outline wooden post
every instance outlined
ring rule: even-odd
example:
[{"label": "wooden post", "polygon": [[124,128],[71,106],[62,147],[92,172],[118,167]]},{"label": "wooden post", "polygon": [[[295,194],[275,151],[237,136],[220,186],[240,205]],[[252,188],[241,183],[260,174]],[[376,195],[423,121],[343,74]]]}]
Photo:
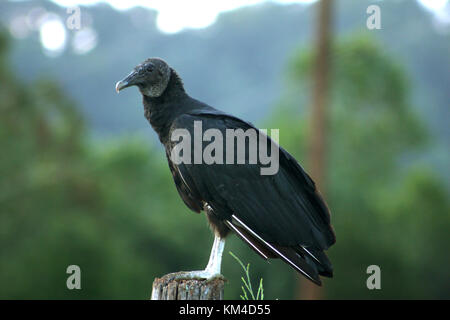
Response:
[{"label": "wooden post", "polygon": [[225,278],[216,278],[209,280],[171,280],[164,276],[161,278],[155,278],[152,289],[151,300],[223,300],[224,292],[224,286]]}]

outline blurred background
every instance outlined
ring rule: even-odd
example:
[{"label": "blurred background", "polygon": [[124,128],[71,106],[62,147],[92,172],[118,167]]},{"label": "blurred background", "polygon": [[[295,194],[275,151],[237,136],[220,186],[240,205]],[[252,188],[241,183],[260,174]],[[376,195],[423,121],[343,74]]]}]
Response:
[{"label": "blurred background", "polygon": [[[398,1],[189,1],[147,1],[37,0],[0,2],[0,299],[149,299],[153,278],[174,271],[202,269],[206,265],[213,239],[204,216],[190,212],[179,197],[166,164],[163,150],[144,116],[140,93],[132,89],[117,95],[113,86],[139,63],[151,56],[161,56],[179,72],[189,95],[252,122],[261,128],[280,128],[280,143],[315,177],[331,209],[337,242],[328,252],[335,270],[333,279],[325,279],[322,289],[313,288],[281,261],[265,262],[233,235],[227,243],[222,272],[228,280],[225,290],[226,299],[240,299],[242,269],[228,252],[236,253],[249,266],[254,283],[263,277],[265,299],[327,298],[332,299],[450,299],[449,253],[450,207],[450,127],[450,3],[444,0]],[[77,264],[81,269],[81,290],[66,289],[66,267]],[[366,284],[370,264],[381,268],[381,290],[369,290]],[[367,8],[374,3],[380,8],[381,29],[369,29]],[[74,13],[73,6],[79,6],[80,25],[77,29]]]}]

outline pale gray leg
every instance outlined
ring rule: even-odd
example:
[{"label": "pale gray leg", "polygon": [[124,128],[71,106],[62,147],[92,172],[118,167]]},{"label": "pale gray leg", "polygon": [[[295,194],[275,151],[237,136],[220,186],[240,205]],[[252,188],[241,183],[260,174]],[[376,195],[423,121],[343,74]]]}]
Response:
[{"label": "pale gray leg", "polygon": [[169,274],[163,277],[170,281],[177,279],[210,279],[218,277],[221,277],[221,268],[222,256],[225,244],[225,239],[221,238],[216,235],[214,241],[211,252],[208,264],[204,270],[189,271],[187,272],[185,271]]}]

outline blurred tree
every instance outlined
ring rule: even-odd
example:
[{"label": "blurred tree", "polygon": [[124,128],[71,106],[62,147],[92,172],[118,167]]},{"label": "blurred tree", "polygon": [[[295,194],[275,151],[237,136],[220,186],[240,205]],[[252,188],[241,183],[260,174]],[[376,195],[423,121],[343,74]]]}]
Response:
[{"label": "blurred tree", "polygon": [[[418,155],[427,151],[426,144],[428,140],[426,130],[409,102],[410,92],[406,73],[397,62],[386,54],[372,37],[361,35],[341,40],[334,46],[331,78],[333,83],[331,97],[328,165],[327,197],[332,213],[332,222],[337,232],[337,243],[329,251],[335,270],[335,278],[324,281],[328,298],[444,298],[450,295],[450,282],[443,274],[444,266],[450,263],[448,254],[444,253],[449,244],[448,231],[450,227],[449,202],[443,182],[418,159]],[[309,125],[304,114],[293,118],[299,97],[294,94],[284,98],[274,122],[283,124],[280,130],[281,144],[302,159],[306,158],[297,152],[299,141],[304,149]],[[313,59],[312,52],[298,53],[289,66],[290,80],[294,79],[295,87],[302,86],[306,93]],[[380,265],[382,274],[382,290],[369,291],[366,287],[366,268],[373,264]],[[298,122],[302,123],[299,130],[293,132],[292,128],[298,127]]]},{"label": "blurred tree", "polygon": [[[56,83],[45,79],[29,84],[18,81],[10,69],[7,56],[9,40],[4,33],[0,32],[0,143],[2,153],[0,160],[0,294],[0,298],[148,298],[153,277],[167,272],[172,267],[188,266],[202,259],[201,249],[188,242],[192,249],[188,252],[182,250],[186,235],[170,234],[169,230],[189,226],[189,231],[206,238],[209,230],[192,215],[182,214],[185,210],[181,202],[172,200],[177,196],[168,171],[158,157],[150,152],[151,148],[145,142],[135,138],[107,143],[86,141],[83,122],[72,101],[68,99]],[[82,291],[66,289],[66,268],[73,264],[81,266]],[[182,216],[175,220],[177,211]]]}]

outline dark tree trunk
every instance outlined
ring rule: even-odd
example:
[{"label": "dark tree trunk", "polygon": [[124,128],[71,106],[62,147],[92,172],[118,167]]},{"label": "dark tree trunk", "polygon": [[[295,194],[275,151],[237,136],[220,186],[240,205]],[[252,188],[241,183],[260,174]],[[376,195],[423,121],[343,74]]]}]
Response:
[{"label": "dark tree trunk", "polygon": [[[330,51],[332,31],[332,4],[333,0],[321,0],[318,4],[317,27],[315,55],[314,67],[312,76],[313,80],[310,129],[308,145],[308,163],[309,171],[319,190],[322,194],[326,193],[325,186],[326,182],[327,134],[327,113],[326,106],[328,102],[330,85],[329,77],[330,71]],[[321,288],[303,278],[299,282],[298,298],[302,299],[320,299],[323,294]]]}]

